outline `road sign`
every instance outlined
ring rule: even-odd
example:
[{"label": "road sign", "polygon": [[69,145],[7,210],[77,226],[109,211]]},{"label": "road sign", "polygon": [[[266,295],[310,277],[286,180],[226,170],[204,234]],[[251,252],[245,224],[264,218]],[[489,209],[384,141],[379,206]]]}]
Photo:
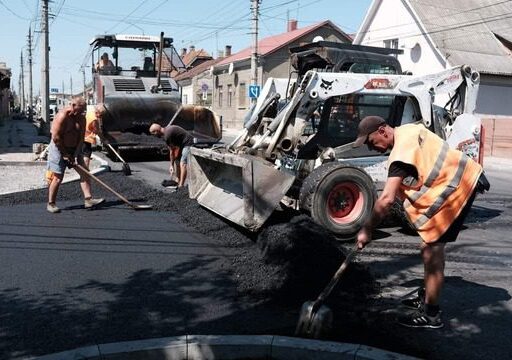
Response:
[{"label": "road sign", "polygon": [[59,89],[57,88],[51,88],[50,91],[52,93],[58,93],[59,91]]},{"label": "road sign", "polygon": [[204,92],[207,92],[208,90],[208,85],[205,83],[204,82],[201,86],[201,90]]},{"label": "road sign", "polygon": [[261,89],[259,85],[250,85],[248,90],[250,99],[251,98],[256,98],[260,95],[260,91]]}]

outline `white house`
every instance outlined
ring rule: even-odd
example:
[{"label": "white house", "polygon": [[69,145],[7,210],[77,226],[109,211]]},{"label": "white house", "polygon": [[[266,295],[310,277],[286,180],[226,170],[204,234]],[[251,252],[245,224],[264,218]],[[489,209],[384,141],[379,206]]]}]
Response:
[{"label": "white house", "polygon": [[354,44],[388,47],[403,49],[404,53],[397,56],[404,70],[408,70],[415,74],[424,74],[438,71],[465,63],[481,73],[481,80],[476,112],[483,118],[487,133],[486,138],[492,142],[492,147],[486,150],[494,155],[512,155],[512,137],[504,138],[502,134],[510,134],[512,129],[512,30],[511,24],[512,3],[498,0],[374,0],[371,5],[354,39]]}]

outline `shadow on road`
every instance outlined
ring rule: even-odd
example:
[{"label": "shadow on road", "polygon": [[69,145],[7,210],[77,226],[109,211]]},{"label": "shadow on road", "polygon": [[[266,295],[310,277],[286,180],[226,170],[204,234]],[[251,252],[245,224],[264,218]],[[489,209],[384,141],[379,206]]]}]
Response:
[{"label": "shadow on road", "polygon": [[[197,257],[193,261],[182,263],[163,272],[154,272],[150,270],[141,270],[134,273],[123,283],[114,283],[91,281],[76,287],[66,289],[63,293],[38,296],[26,295],[19,289],[6,289],[0,293],[1,320],[0,325],[0,358],[4,359],[16,356],[41,355],[92,344],[178,335],[188,333],[205,334],[228,333],[242,333],[251,327],[243,319],[243,309],[239,305],[233,292],[225,291],[236,287],[227,271],[216,270],[214,274],[210,268],[216,260],[211,258]],[[207,320],[218,317],[227,317],[232,319],[228,322]],[[94,297],[97,302],[85,301]],[[96,295],[92,297],[89,293],[93,291]]]}]

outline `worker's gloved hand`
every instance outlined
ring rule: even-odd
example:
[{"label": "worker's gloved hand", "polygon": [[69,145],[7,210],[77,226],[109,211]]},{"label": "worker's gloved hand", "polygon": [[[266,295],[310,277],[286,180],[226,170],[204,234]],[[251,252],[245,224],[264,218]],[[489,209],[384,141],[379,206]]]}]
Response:
[{"label": "worker's gloved hand", "polygon": [[371,230],[370,230],[363,226],[359,232],[358,233],[356,239],[358,249],[363,249],[367,244],[371,242],[372,238],[371,237]]}]

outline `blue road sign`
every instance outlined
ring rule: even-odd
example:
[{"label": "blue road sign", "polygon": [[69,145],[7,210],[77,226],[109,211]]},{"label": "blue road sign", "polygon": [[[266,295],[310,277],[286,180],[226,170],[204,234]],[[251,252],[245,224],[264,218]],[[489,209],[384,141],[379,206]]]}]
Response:
[{"label": "blue road sign", "polygon": [[50,91],[52,93],[58,93],[59,91],[59,89],[57,88],[51,88]]},{"label": "blue road sign", "polygon": [[250,99],[251,98],[256,98],[260,95],[260,91],[261,89],[259,85],[250,85],[248,89]]}]

